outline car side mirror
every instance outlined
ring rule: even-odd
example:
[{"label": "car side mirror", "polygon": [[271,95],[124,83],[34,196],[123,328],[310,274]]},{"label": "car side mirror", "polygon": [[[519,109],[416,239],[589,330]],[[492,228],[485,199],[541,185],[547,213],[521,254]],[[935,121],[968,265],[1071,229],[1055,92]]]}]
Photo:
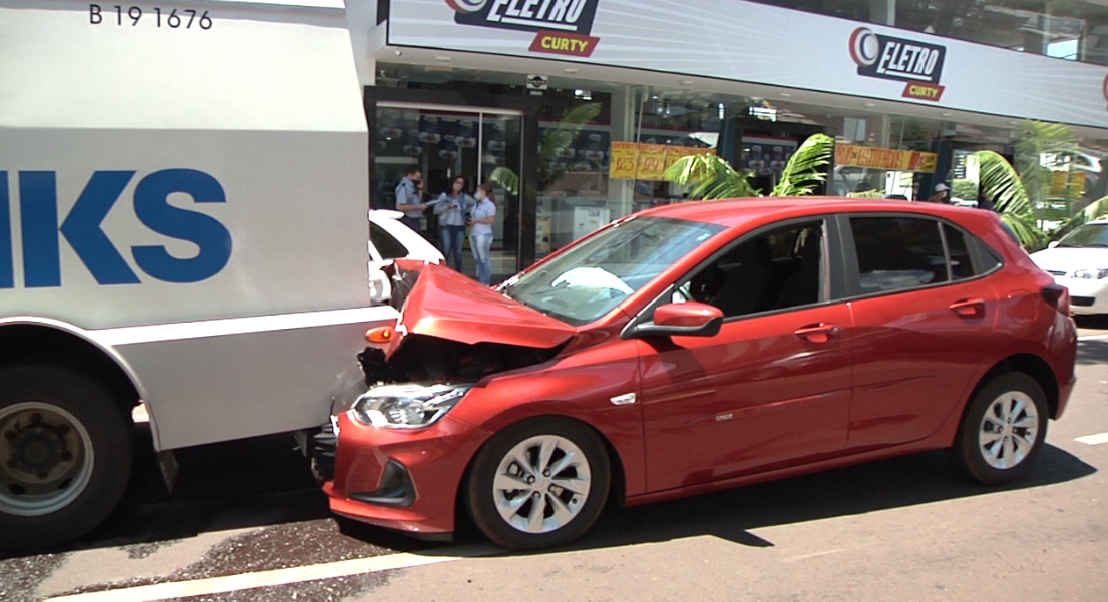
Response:
[{"label": "car side mirror", "polygon": [[632,333],[636,336],[688,336],[711,337],[719,333],[723,322],[724,316],[721,310],[715,307],[701,303],[692,302],[663,305],[655,310],[653,321],[638,325]]},{"label": "car side mirror", "polygon": [[1048,244],[1048,248],[1054,248],[1058,246],[1060,241],[1054,240],[1056,241],[1052,241]]}]

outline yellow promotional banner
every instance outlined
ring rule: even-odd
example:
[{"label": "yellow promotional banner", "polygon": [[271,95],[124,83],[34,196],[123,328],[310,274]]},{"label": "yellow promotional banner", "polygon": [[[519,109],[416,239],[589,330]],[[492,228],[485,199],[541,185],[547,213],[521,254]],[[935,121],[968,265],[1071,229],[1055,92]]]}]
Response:
[{"label": "yellow promotional banner", "polygon": [[665,161],[666,151],[666,145],[648,144],[639,144],[638,167],[636,174],[636,179],[647,180],[662,180],[666,165]]},{"label": "yellow promotional banner", "polygon": [[695,154],[698,149],[692,147],[674,146],[667,146],[666,151],[665,168],[667,170],[676,162],[681,158]]},{"label": "yellow promotional banner", "polygon": [[716,155],[716,149],[623,142],[612,142],[609,176],[613,178],[634,178],[646,180],[664,180],[665,171],[678,160],[686,156],[704,154]]},{"label": "yellow promotional banner", "polygon": [[837,145],[835,149],[835,164],[841,166],[851,166],[869,168],[932,173],[936,171],[938,158],[937,153],[845,145]]},{"label": "yellow promotional banner", "polygon": [[1086,172],[1082,170],[1077,170],[1072,172],[1062,171],[1057,171],[1053,172],[1050,193],[1056,195],[1063,195],[1068,193],[1076,195],[1083,196],[1085,192],[1086,184]]},{"label": "yellow promotional banner", "polygon": [[[666,171],[675,163],[682,158],[695,155],[712,155],[716,154],[716,149],[702,148],[698,147],[666,146]],[[663,179],[669,180],[668,177]]]},{"label": "yellow promotional banner", "polygon": [[630,179],[635,177],[638,165],[639,145],[631,142],[613,142],[611,153],[610,170],[609,174],[611,178],[625,178]]}]

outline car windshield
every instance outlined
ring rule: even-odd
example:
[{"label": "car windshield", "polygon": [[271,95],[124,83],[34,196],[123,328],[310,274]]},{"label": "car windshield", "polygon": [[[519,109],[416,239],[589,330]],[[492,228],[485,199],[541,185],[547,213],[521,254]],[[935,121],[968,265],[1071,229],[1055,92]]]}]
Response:
[{"label": "car windshield", "polygon": [[627,297],[647,284],[664,270],[724,229],[717,225],[692,221],[645,216],[630,219],[607,229],[579,244],[574,245],[548,262],[506,281],[499,290],[529,307],[575,326],[591,323],[611,311]]},{"label": "car windshield", "polygon": [[1108,224],[1085,224],[1064,237],[1060,241],[1058,246],[1067,247],[1108,247]]}]

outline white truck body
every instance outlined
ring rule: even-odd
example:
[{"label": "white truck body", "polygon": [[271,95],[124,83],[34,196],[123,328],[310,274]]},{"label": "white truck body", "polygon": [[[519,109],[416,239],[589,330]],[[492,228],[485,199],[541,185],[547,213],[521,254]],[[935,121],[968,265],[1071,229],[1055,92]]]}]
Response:
[{"label": "white truck body", "polygon": [[[395,321],[396,313],[386,305],[371,306],[367,276],[368,140],[359,82],[342,2],[315,1],[313,6],[186,0],[95,3],[60,0],[0,0],[0,347],[5,330],[15,325],[36,325],[90,342],[127,374],[149,414],[156,448],[162,450],[311,427],[326,419],[330,392],[363,345],[366,328]],[[20,351],[9,345],[0,358],[19,359]]]}]

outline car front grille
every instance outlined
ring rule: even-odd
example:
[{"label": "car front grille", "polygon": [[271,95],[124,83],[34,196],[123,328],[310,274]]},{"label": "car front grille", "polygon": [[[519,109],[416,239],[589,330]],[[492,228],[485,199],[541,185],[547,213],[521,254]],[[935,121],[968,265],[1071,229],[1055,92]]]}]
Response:
[{"label": "car front grille", "polygon": [[1083,296],[1071,296],[1071,305],[1078,307],[1092,307],[1095,302],[1095,297]]},{"label": "car front grille", "polygon": [[1051,274],[1057,276],[1064,276],[1068,273],[1066,271],[1052,270],[1046,270]]}]

